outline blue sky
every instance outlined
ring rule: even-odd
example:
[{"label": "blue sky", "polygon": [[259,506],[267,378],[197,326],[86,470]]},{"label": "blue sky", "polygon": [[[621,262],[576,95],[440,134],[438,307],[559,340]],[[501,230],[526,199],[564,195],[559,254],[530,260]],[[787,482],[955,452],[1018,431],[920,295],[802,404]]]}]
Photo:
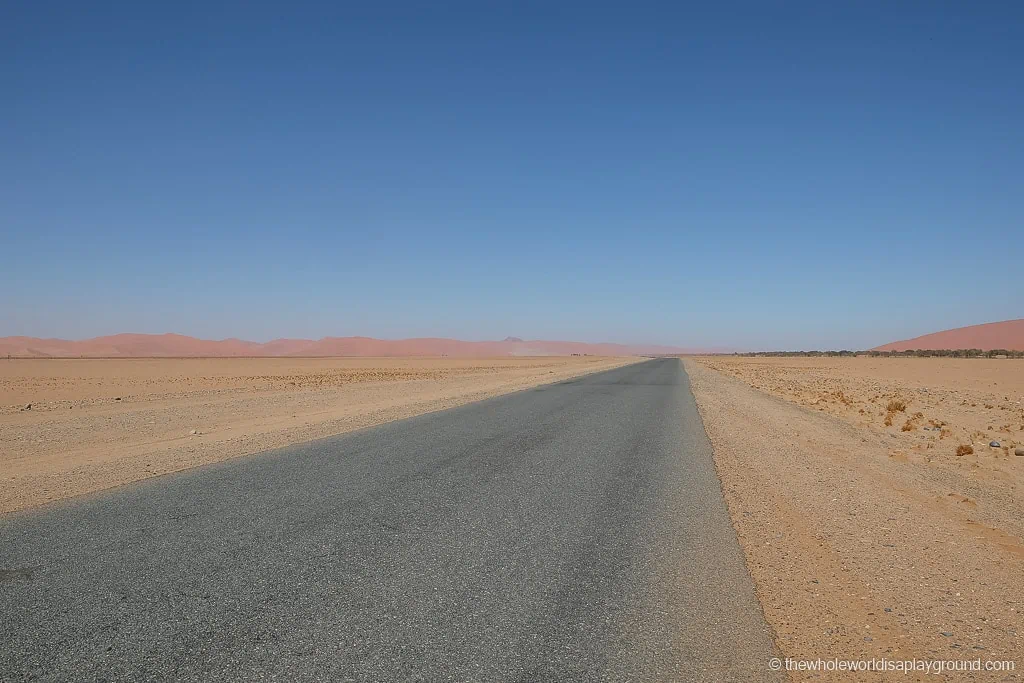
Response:
[{"label": "blue sky", "polygon": [[125,331],[264,339],[334,335],[551,338],[745,348],[862,348],[939,329],[1024,316],[1024,5],[1015,2],[495,3],[38,3],[7,3],[0,12],[0,289],[0,335],[83,337]]}]

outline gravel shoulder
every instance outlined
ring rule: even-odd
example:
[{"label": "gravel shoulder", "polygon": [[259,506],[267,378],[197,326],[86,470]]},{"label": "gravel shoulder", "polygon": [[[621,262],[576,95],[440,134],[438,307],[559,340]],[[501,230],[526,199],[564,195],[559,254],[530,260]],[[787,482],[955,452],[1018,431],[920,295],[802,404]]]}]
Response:
[{"label": "gravel shoulder", "polygon": [[[964,459],[946,452],[949,441],[941,439],[942,448],[928,446],[921,432],[888,430],[880,424],[865,424],[859,408],[809,406],[752,386],[749,381],[711,368],[700,359],[687,359],[686,370],[711,444],[726,501],[767,619],[785,656],[796,659],[845,658],[1012,660],[1018,664],[1016,674],[973,672],[971,680],[1018,680],[1024,667],[1021,610],[1024,606],[1024,512],[1018,483],[1024,460],[996,448]],[[861,381],[851,375],[847,393]],[[785,383],[799,396],[798,381]],[[948,680],[963,680],[965,675],[956,672]],[[828,674],[828,680],[843,680],[839,674]],[[863,672],[846,680],[865,680]]]},{"label": "gravel shoulder", "polygon": [[557,357],[491,359],[416,358],[288,359],[251,359],[16,360],[0,362],[0,514],[97,491],[214,462],[334,435],[637,362],[639,358]]}]

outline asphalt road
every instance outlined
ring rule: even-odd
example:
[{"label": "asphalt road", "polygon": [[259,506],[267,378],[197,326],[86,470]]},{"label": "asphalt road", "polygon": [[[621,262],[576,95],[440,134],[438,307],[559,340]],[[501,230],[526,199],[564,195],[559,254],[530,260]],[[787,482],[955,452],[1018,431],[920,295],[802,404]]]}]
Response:
[{"label": "asphalt road", "polygon": [[659,359],[341,436],[214,465],[0,518],[0,678],[7,680],[310,680],[422,681],[772,680],[767,665],[774,649],[724,505],[707,440],[680,361]]}]

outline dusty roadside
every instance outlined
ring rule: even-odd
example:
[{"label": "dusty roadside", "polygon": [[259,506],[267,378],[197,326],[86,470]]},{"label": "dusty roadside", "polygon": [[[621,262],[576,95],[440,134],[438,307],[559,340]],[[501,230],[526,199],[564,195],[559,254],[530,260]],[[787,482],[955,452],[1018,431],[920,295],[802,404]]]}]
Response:
[{"label": "dusty roadside", "polygon": [[353,430],[635,362],[639,358],[535,357],[490,359],[409,358],[293,359],[254,359],[0,360],[0,514],[234,457]]},{"label": "dusty roadside", "polygon": [[[1015,672],[949,672],[947,680],[1020,680],[1024,675],[1021,611],[1024,607],[1024,507],[1019,486],[1024,470],[1024,459],[996,447],[958,458],[954,447],[972,436],[970,392],[994,393],[991,382],[1009,382],[1005,374],[971,383],[960,380],[946,401],[933,401],[934,394],[952,391],[935,378],[925,392],[897,372],[890,385],[863,372],[808,374],[806,367],[775,373],[755,365],[724,367],[718,359],[687,359],[686,366],[714,453],[726,500],[761,601],[782,653],[793,659],[868,658],[1015,661]],[[900,415],[917,423],[914,429],[891,428],[866,406],[888,405],[887,391],[902,394],[907,405]],[[890,680],[885,674],[804,674],[790,675],[793,680]],[[892,680],[943,680],[943,676],[893,675]],[[944,422],[949,433],[920,429],[931,421]],[[1012,412],[990,402],[989,413],[1005,416]],[[1005,406],[1020,398],[997,390]]]}]

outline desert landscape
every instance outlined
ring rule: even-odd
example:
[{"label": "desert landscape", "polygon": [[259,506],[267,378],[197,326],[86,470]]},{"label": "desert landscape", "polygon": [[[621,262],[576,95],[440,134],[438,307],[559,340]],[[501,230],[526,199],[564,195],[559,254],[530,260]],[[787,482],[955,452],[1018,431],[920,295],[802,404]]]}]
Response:
[{"label": "desert landscape", "polygon": [[651,344],[639,345],[542,340],[526,340],[511,336],[499,341],[470,341],[442,338],[381,339],[359,336],[306,339],[284,338],[263,342],[247,341],[235,338],[219,340],[205,339],[173,333],[157,334],[122,333],[80,340],[52,339],[18,336],[0,338],[0,357],[23,358],[166,358],[275,357],[473,357],[590,355],[595,356],[628,356],[645,354],[662,355],[684,352],[678,347]]},{"label": "desert landscape", "polygon": [[1019,283],[1024,211],[1024,3],[431,3],[64,4],[22,2],[5,5],[0,298],[0,681],[56,681],[394,681],[764,683],[816,681],[1024,681],[1024,288]]},{"label": "desert landscape", "polygon": [[469,358],[197,359],[13,359],[0,362],[0,513],[10,512],[238,456],[328,436],[635,362],[638,357],[562,357],[485,359]]},{"label": "desert landscape", "polygon": [[[686,372],[710,442],[725,501],[759,600],[777,646],[786,657],[804,660],[832,657],[910,659],[1019,659],[1024,601],[1024,505],[1019,494],[1024,478],[1024,361],[1004,358],[896,357],[787,357],[707,355],[684,357]],[[13,513],[236,457],[318,439],[645,360],[639,356],[516,355],[529,342],[505,341],[503,357],[478,358],[472,347],[445,346],[463,357],[187,357],[196,340],[175,335],[115,335],[119,346],[90,346],[120,358],[16,358],[0,361],[0,513]],[[600,347],[566,344],[559,349],[573,354]],[[978,680],[1004,680],[1005,673],[982,673]],[[969,330],[955,332],[954,339],[981,339]],[[980,345],[1014,344],[1004,336]],[[929,337],[941,345],[951,341],[941,333]],[[131,357],[162,352],[180,357]],[[893,351],[920,348],[905,342]]]},{"label": "desert landscape", "polygon": [[[764,611],[784,655],[802,660],[840,655],[848,658],[1005,659],[1019,661],[1023,648],[1024,504],[1020,495],[1024,474],[1024,361],[997,359],[897,358],[779,358],[718,356],[687,359],[687,372],[711,442],[725,497]],[[1007,673],[980,673],[972,680],[1006,680]]]}]

